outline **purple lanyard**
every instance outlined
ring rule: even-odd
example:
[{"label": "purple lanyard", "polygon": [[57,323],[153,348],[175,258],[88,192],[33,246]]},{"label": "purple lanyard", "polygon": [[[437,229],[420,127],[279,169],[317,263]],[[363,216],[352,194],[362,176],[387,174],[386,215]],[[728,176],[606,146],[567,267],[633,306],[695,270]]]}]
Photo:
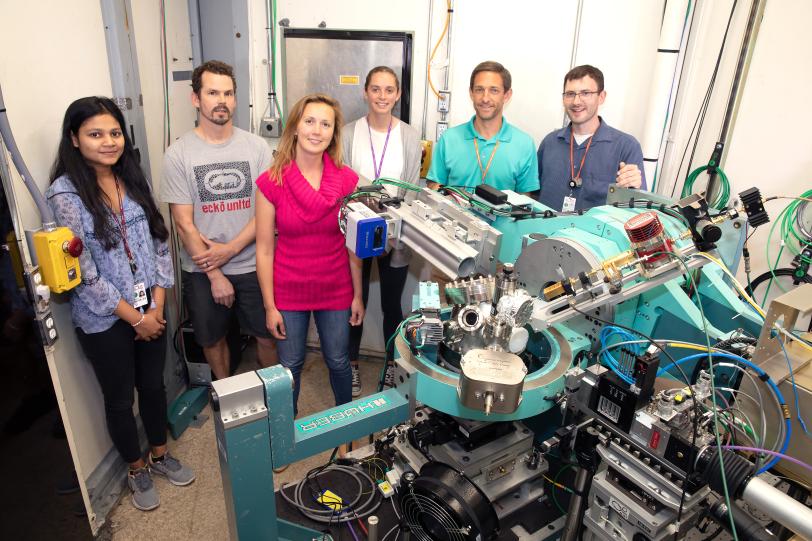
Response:
[{"label": "purple lanyard", "polygon": [[371,130],[368,116],[367,119],[368,128],[370,145],[373,162],[373,168],[376,181],[380,176],[384,159],[385,153],[387,149],[389,139],[392,127],[392,119],[390,116],[390,121],[387,132],[386,137],[381,156],[380,163],[377,162],[374,146],[372,141]]}]

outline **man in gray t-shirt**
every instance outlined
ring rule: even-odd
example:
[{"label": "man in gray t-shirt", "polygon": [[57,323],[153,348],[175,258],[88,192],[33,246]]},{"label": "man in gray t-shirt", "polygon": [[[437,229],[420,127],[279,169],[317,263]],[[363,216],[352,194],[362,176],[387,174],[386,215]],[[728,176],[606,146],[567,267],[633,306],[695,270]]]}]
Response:
[{"label": "man in gray t-shirt", "polygon": [[274,364],[275,344],[265,326],[264,309],[256,275],[254,205],[256,178],[271,165],[271,151],[263,139],[233,126],[232,116],[236,105],[235,94],[236,83],[231,66],[217,61],[208,61],[193,71],[191,103],[199,110],[198,126],[178,139],[167,151],[164,157],[161,199],[168,204],[183,247],[181,254],[183,295],[195,332],[195,339],[201,347],[215,377],[222,378],[229,376],[230,361],[226,338],[235,310],[242,328],[257,338],[257,356],[262,367]]}]

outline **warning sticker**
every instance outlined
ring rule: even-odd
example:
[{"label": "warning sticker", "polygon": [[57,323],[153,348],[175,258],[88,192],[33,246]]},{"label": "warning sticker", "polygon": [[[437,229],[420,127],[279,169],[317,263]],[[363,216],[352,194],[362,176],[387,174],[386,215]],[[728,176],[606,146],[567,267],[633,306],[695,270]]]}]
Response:
[{"label": "warning sticker", "polygon": [[352,85],[356,86],[360,85],[360,76],[356,75],[339,75],[339,85]]}]

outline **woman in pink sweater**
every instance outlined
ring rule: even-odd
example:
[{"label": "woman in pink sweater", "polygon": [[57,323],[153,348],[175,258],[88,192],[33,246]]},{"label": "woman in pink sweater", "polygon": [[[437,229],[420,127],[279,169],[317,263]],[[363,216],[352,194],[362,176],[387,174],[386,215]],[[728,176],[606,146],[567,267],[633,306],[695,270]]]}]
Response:
[{"label": "woman in pink sweater", "polygon": [[301,373],[306,353],[306,341],[311,312],[318,328],[322,353],[330,373],[330,380],[337,405],[351,401],[351,371],[348,358],[349,334],[348,320],[352,326],[361,324],[364,314],[361,287],[362,268],[360,260],[348,251],[338,225],[338,211],[344,197],[354,191],[359,176],[343,163],[339,127],[343,124],[340,106],[334,99],[322,94],[311,94],[298,101],[291,110],[271,168],[256,180],[258,188],[264,197],[256,197],[257,255],[257,273],[265,307],[267,327],[278,341],[279,362],[291,370],[294,378],[294,413],[297,409]]}]

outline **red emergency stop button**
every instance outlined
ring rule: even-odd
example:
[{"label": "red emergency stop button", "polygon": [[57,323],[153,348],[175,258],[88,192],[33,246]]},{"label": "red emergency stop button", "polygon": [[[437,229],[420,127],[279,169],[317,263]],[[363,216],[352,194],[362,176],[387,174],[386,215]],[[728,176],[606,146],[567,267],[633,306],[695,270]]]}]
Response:
[{"label": "red emergency stop button", "polygon": [[77,237],[73,237],[70,241],[65,241],[62,247],[63,251],[73,257],[78,258],[81,254],[83,250],[83,243],[81,239]]}]

